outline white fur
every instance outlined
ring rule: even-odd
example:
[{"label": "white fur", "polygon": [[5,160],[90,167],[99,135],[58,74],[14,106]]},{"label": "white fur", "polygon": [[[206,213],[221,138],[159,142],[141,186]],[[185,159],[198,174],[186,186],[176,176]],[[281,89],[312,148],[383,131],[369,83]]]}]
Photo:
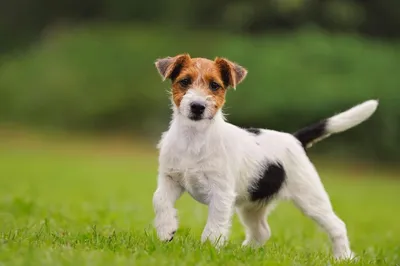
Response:
[{"label": "white fur", "polygon": [[[231,218],[236,210],[246,230],[246,238],[242,245],[261,246],[268,240],[271,234],[266,218],[273,205],[253,202],[249,199],[249,190],[266,160],[270,162],[279,161],[285,169],[286,179],[275,199],[290,199],[305,214],[317,222],[329,235],[333,245],[334,256],[339,259],[353,258],[344,222],[334,213],[330,201],[317,172],[297,139],[291,134],[268,130],[264,130],[257,136],[227,122],[219,110],[212,119],[205,119],[195,122],[187,118],[187,114],[174,106],[174,114],[168,131],[164,133],[158,147],[160,148],[159,162],[158,187],[153,196],[153,203],[155,211],[155,225],[159,238],[164,241],[170,241],[178,227],[178,222],[174,203],[185,190],[198,202],[208,205],[208,219],[202,235],[202,241],[210,240],[218,246],[222,245],[228,239],[231,223]],[[329,119],[329,132],[333,133],[343,131],[365,120],[376,108],[375,101],[370,101]]]},{"label": "white fur", "polygon": [[327,131],[332,134],[342,132],[356,126],[370,117],[376,110],[378,105],[378,101],[374,100],[369,100],[353,107],[353,108],[334,116],[328,119],[327,127]]},{"label": "white fur", "polygon": [[189,89],[186,93],[181,102],[179,108],[176,108],[176,112],[181,114],[187,118],[190,114],[190,104],[194,102],[197,102],[205,105],[204,115],[203,116],[207,119],[211,119],[213,116],[213,111],[214,107],[213,106],[215,105],[213,97],[204,93],[204,91],[200,89]]},{"label": "white fur", "polygon": [[328,137],[333,134],[342,132],[356,126],[366,120],[376,111],[378,104],[378,100],[369,100],[357,105],[350,109],[331,117],[327,121],[326,130],[326,134],[315,140],[307,145],[307,148],[311,147],[314,144]]}]

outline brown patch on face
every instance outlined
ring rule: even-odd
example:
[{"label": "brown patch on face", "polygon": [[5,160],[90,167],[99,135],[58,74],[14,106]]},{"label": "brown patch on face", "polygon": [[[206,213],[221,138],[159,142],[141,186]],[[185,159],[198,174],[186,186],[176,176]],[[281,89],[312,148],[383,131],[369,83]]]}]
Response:
[{"label": "brown patch on face", "polygon": [[170,57],[160,59],[155,63],[161,75],[165,78],[170,78],[172,81],[172,98],[175,105],[179,108],[182,100],[188,90],[194,88],[209,98],[211,98],[213,103],[213,115],[224,106],[226,93],[229,86],[235,87],[244,77],[247,72],[244,68],[225,59],[218,58],[214,61],[203,58],[192,58],[188,55],[180,55],[172,58]]},{"label": "brown patch on face", "polygon": [[213,109],[214,114],[225,104],[226,87],[222,79],[220,69],[213,61],[202,58],[193,58],[182,68],[178,76],[172,82],[172,97],[176,106],[179,107],[183,97],[189,89],[194,88],[202,92],[206,96],[211,96],[214,104]]},{"label": "brown patch on face", "polygon": [[179,107],[182,100],[182,99],[188,90],[193,87],[193,86],[196,81],[199,74],[193,66],[193,60],[190,60],[181,70],[177,76],[173,81],[172,79],[172,97],[174,102],[177,107]]},{"label": "brown patch on face", "polygon": [[204,76],[204,87],[205,93],[213,98],[214,106],[214,114],[220,109],[222,108],[225,102],[225,98],[227,89],[227,86],[225,85],[221,76],[221,72],[218,66],[213,62],[213,67],[209,69],[209,70]]},{"label": "brown patch on face", "polygon": [[194,66],[197,70],[198,79],[194,85],[206,95],[211,98],[213,103],[212,109],[213,117],[217,111],[222,108],[225,102],[225,98],[227,89],[227,86],[224,84],[219,66],[213,61],[203,58],[195,58],[192,60]]}]

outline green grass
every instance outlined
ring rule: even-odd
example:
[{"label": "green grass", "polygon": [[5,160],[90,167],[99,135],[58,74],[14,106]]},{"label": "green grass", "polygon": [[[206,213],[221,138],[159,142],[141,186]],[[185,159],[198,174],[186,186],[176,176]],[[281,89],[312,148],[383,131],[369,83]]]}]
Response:
[{"label": "green grass", "polygon": [[[201,245],[199,239],[206,220],[207,209],[186,195],[177,203],[180,219],[180,227],[173,242],[166,244],[158,242],[152,227],[153,212],[151,205],[151,198],[156,184],[157,158],[154,152],[129,144],[100,142],[96,144],[76,141],[6,141],[4,137],[0,139],[0,265],[327,265],[331,259],[329,240],[312,221],[305,217],[289,203],[281,203],[268,219],[272,229],[272,237],[265,247],[259,250],[243,249],[239,246],[245,235],[236,216],[229,245],[218,253],[209,245]],[[400,265],[400,221],[399,217],[400,182],[376,171],[358,170],[324,165],[320,171],[336,211],[346,222],[353,249],[361,257],[357,265]]]}]

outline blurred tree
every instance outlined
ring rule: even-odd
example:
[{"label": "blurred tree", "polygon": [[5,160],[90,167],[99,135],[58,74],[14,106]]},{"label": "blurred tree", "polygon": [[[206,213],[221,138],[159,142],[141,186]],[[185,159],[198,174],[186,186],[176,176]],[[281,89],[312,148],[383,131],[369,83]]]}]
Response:
[{"label": "blurred tree", "polygon": [[371,0],[367,1],[361,0],[357,0],[357,4],[361,4],[365,7],[366,13],[366,19],[364,23],[360,27],[362,33],[372,36],[400,37],[400,1],[396,0],[385,0],[375,1]]},{"label": "blurred tree", "polygon": [[175,25],[186,28],[208,28],[229,30],[233,32],[250,33],[260,33],[268,31],[287,30],[295,29],[307,24],[315,24],[331,31],[342,32],[350,31],[374,37],[385,38],[398,38],[400,34],[400,1],[396,0],[367,1],[362,0],[253,0],[213,1],[209,0],[197,1],[173,0],[167,1],[156,0],[150,1],[101,0],[60,0],[56,1],[46,0],[0,0],[0,51],[4,51],[18,44],[25,43],[29,40],[38,36],[38,34],[44,27],[61,21],[78,22],[85,20],[120,21],[133,21],[145,23],[155,23],[163,25]]}]

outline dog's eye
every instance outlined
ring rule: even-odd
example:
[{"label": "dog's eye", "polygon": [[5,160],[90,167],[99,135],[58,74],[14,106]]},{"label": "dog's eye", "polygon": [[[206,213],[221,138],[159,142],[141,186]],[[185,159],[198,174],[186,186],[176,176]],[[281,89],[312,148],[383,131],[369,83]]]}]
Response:
[{"label": "dog's eye", "polygon": [[211,82],[210,83],[210,89],[213,91],[217,91],[221,86],[217,83],[213,81]]},{"label": "dog's eye", "polygon": [[189,78],[187,78],[180,80],[179,83],[181,86],[185,88],[186,87],[189,85],[190,85],[191,81]]}]

